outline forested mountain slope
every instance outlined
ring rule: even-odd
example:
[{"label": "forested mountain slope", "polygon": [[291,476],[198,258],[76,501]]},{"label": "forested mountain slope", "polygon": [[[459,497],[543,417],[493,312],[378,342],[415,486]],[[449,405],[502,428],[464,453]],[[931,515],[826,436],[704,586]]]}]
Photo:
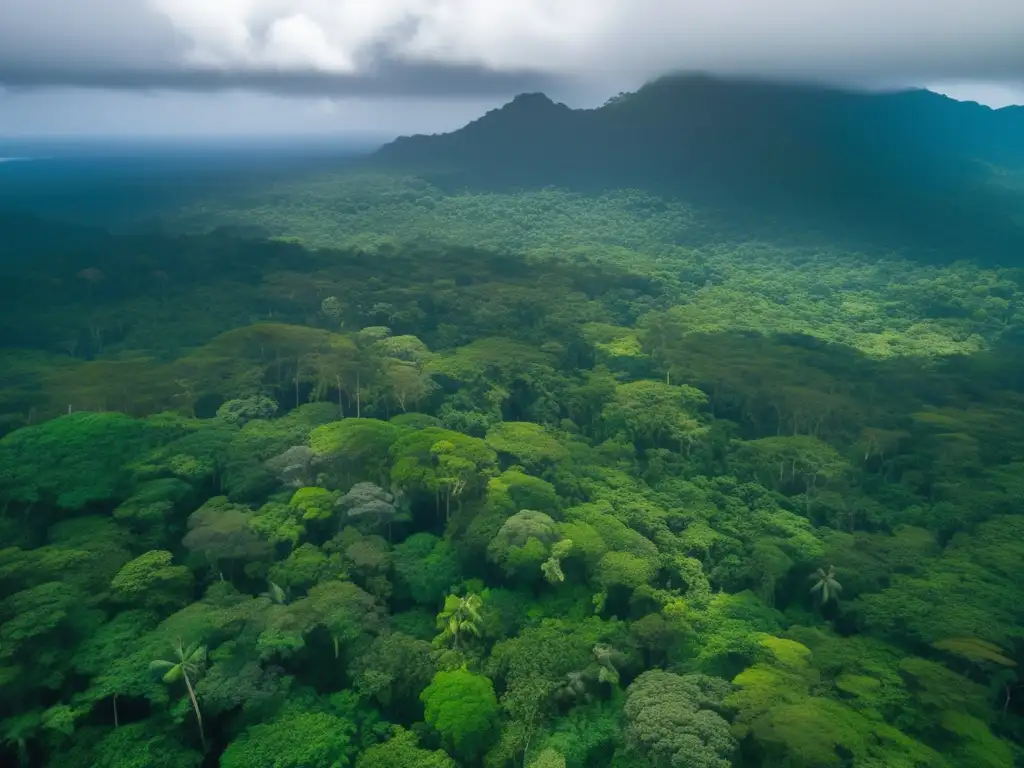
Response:
[{"label": "forested mountain slope", "polygon": [[540,94],[526,94],[454,132],[442,135],[403,137],[381,148],[372,158],[372,166],[414,169],[450,186],[467,185],[482,189],[560,185],[588,189],[633,187],[744,211],[760,218],[784,216],[804,227],[825,225],[844,236],[855,230],[885,243],[941,244],[945,250],[985,247],[1005,255],[1021,245],[1019,198],[1000,185],[992,169],[1024,167],[1024,108],[991,109],[922,90],[887,93],[858,93],[818,87],[686,75],[661,79],[594,110],[573,110]]},{"label": "forested mountain slope", "polygon": [[[636,92],[621,94],[598,109],[571,109],[539,93],[524,94],[448,135],[402,137],[375,152],[376,159],[409,167],[447,164],[523,170],[539,175],[572,168],[667,176],[680,172],[730,171],[750,179],[766,171],[784,171],[779,180],[786,185],[830,170],[855,171],[844,164],[866,150],[883,162],[940,159],[952,170],[972,161],[1019,167],[1023,163],[1024,107],[1011,107],[995,110],[971,102],[960,102],[926,90],[867,93],[830,88],[683,74],[651,82]],[[522,161],[545,156],[555,167]],[[492,150],[500,146],[512,154],[494,155]]]}]

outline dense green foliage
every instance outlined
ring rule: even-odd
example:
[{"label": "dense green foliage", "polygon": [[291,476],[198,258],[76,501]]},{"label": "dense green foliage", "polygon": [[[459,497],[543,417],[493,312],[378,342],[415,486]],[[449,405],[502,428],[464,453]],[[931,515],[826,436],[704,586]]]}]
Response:
[{"label": "dense green foliage", "polygon": [[5,252],[0,459],[0,763],[35,767],[612,768],[1010,768],[1024,756],[1024,711],[1017,670],[1024,656],[1024,328],[1022,271],[961,262],[940,267],[883,253],[717,237],[687,204],[625,189],[591,197],[562,190],[449,194],[413,176],[328,175],[201,204],[180,215],[254,224],[301,242],[213,234],[116,236],[23,223]]},{"label": "dense green foliage", "polygon": [[468,186],[480,189],[557,186],[593,191],[636,187],[723,209],[729,222],[771,228],[785,221],[805,234],[816,229],[831,239],[857,237],[931,251],[941,261],[953,258],[1016,259],[1024,245],[1015,175],[1005,172],[1024,164],[1019,137],[1024,129],[1024,110],[1015,107],[999,110],[957,101],[926,90],[873,94],[802,84],[680,73],[649,82],[633,93],[622,93],[597,109],[572,109],[539,93],[523,94],[455,131],[440,135],[401,137],[375,152],[370,166],[414,170],[452,189]]}]

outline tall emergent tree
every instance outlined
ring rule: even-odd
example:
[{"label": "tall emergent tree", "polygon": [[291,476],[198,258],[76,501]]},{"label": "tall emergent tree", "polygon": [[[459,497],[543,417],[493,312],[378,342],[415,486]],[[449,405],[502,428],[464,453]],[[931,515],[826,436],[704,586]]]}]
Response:
[{"label": "tall emergent tree", "polygon": [[206,660],[206,647],[197,643],[185,647],[180,637],[175,644],[172,660],[159,659],[151,662],[150,668],[155,671],[163,671],[162,681],[169,685],[175,683],[181,678],[185,683],[189,698],[197,720],[200,738],[205,749],[206,743],[201,712],[192,682],[201,672]]}]

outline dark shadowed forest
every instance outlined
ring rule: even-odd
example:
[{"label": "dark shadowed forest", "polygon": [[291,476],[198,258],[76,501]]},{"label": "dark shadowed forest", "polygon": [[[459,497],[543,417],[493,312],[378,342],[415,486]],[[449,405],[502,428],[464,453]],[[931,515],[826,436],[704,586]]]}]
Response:
[{"label": "dark shadowed forest", "polygon": [[58,173],[17,204],[28,175],[0,177],[0,697],[0,765],[44,768],[1011,768],[1024,762],[1024,362],[1024,118],[919,92],[869,96],[698,79],[665,80],[586,112],[528,95],[451,135],[403,139],[356,163],[282,168],[154,199],[125,227],[125,190],[90,193],[96,216],[68,216],[89,185],[61,197]]}]

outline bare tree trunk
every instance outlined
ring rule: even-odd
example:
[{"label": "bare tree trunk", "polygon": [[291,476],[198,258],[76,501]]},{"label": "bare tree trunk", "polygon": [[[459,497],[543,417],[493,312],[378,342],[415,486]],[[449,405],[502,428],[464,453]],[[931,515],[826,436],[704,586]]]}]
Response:
[{"label": "bare tree trunk", "polygon": [[529,752],[530,745],[534,729],[533,719],[531,719],[527,732],[527,736],[524,748],[523,759],[523,768],[526,768]]},{"label": "bare tree trunk", "polygon": [[184,664],[182,667],[183,675],[191,702],[196,715],[202,745],[205,751],[206,745],[205,738],[199,705],[189,678],[187,672],[184,671]]},{"label": "bare tree trunk", "polygon": [[119,728],[119,717],[117,703],[118,695],[114,693],[113,698],[113,709],[115,729]]}]

